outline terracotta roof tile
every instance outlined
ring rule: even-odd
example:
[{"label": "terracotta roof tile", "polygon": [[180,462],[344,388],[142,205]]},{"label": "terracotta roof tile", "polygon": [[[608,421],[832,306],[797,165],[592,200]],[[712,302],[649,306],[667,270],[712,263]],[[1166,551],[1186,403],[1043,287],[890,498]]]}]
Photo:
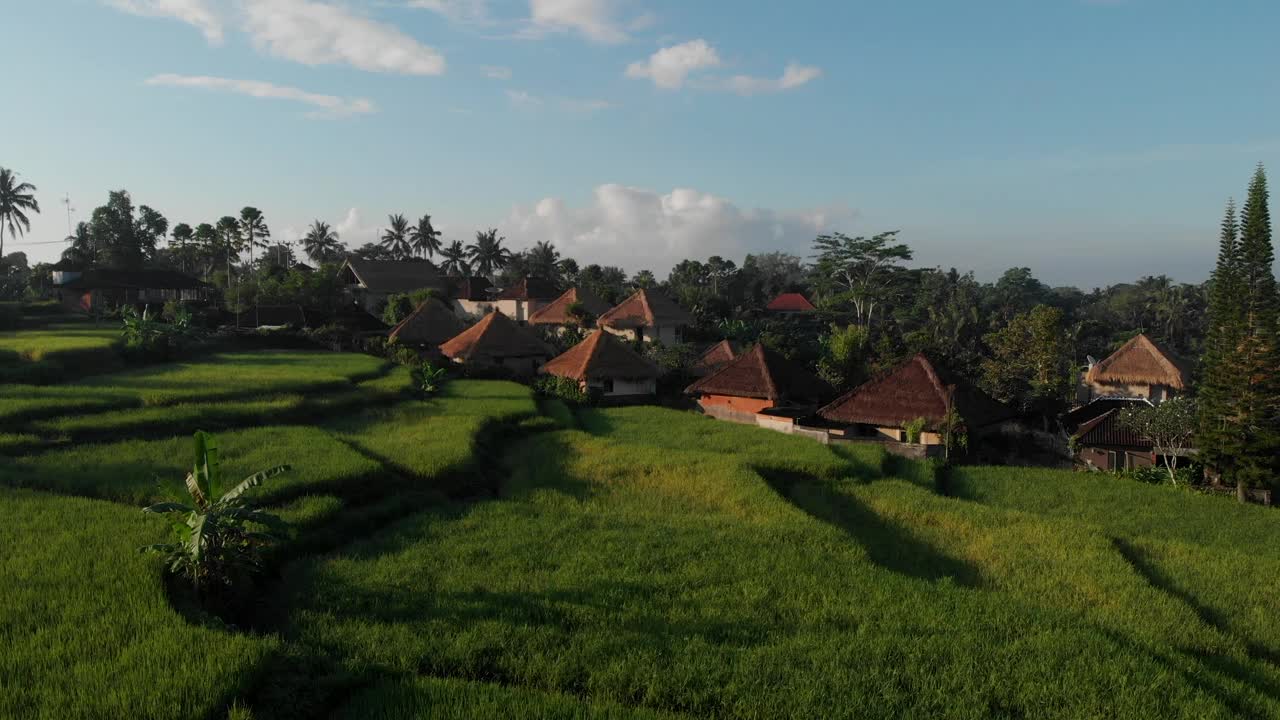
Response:
[{"label": "terracotta roof tile", "polygon": [[578,288],[570,288],[549,304],[530,315],[528,320],[529,324],[570,325],[576,325],[577,321],[568,314],[569,307],[575,303],[580,303],[586,311],[597,318],[609,310],[609,305],[590,291]]},{"label": "terracotta roof tile", "polygon": [[640,289],[598,318],[598,325],[622,329],[641,327],[670,326],[686,326],[694,324],[692,316],[664,295],[652,289]]},{"label": "terracotta roof tile", "polygon": [[1137,384],[1163,385],[1181,390],[1189,386],[1189,370],[1185,363],[1144,334],[1139,334],[1127,342],[1115,352],[1089,369],[1086,378],[1087,382],[1112,385]]},{"label": "terracotta roof tile", "polygon": [[429,297],[389,333],[389,338],[396,339],[402,343],[413,345],[439,345],[462,332],[465,326],[461,320],[448,308],[442,303]]},{"label": "terracotta roof tile", "polygon": [[635,352],[622,341],[604,330],[596,330],[580,343],[550,361],[539,369],[539,373],[550,374],[579,380],[596,379],[645,379],[656,378],[661,374],[658,368]]},{"label": "terracotta roof tile", "polygon": [[729,340],[724,340],[711,346],[691,365],[690,370],[694,375],[704,376],[716,371],[738,356],[738,351]]},{"label": "terracotta roof tile", "polygon": [[492,312],[466,330],[441,345],[439,351],[448,357],[469,362],[489,362],[508,357],[550,357],[553,353],[550,347],[534,334],[499,312]]},{"label": "terracotta roof tile", "polygon": [[756,345],[753,349],[739,356],[711,374],[693,383],[685,391],[688,395],[722,395],[765,399],[777,401],[786,400],[800,403],[817,401],[830,396],[830,387],[800,365],[761,345]]},{"label": "terracotta roof tile", "polygon": [[766,306],[766,310],[772,311],[793,312],[806,312],[816,310],[815,306],[802,294],[798,293],[783,293],[776,297]]},{"label": "terracotta roof tile", "polygon": [[825,419],[840,423],[897,427],[917,418],[925,418],[928,427],[935,428],[944,420],[951,397],[963,420],[972,427],[979,427],[1013,417],[1013,412],[967,382],[947,382],[923,354],[918,354],[905,362],[854,389],[819,410],[818,414]]}]

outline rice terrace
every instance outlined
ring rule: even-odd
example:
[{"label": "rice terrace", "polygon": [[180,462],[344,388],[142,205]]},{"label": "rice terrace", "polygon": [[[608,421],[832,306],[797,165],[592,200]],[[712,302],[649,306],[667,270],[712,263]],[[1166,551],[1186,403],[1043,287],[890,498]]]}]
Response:
[{"label": "rice terrace", "polygon": [[1280,296],[1267,169],[1280,166],[1279,2],[736,0],[44,0],[2,4],[4,112],[0,112],[0,720],[896,720],[1280,720]]}]

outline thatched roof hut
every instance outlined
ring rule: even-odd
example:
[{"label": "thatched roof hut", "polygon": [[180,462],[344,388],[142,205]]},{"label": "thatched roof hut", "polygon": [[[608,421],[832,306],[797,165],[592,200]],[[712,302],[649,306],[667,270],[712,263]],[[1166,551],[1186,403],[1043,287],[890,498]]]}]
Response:
[{"label": "thatched roof hut", "polygon": [[800,404],[815,404],[831,395],[831,387],[797,363],[788,359],[759,343],[749,351],[739,356],[711,374],[691,384],[684,392],[690,395],[709,395],[739,397]]},{"label": "thatched roof hut", "polygon": [[625,329],[665,326],[675,327],[693,325],[694,319],[690,314],[660,292],[650,289],[640,289],[613,308],[600,315],[598,325],[614,328]]},{"label": "thatched roof hut", "polygon": [[613,335],[597,329],[581,342],[541,367],[538,372],[583,381],[608,380],[633,380],[656,379],[660,374],[660,370]]},{"label": "thatched roof hut", "polygon": [[1144,334],[1139,334],[1127,342],[1108,357],[1089,368],[1085,378],[1086,382],[1098,385],[1136,385],[1165,386],[1178,390],[1184,390],[1190,385],[1190,373],[1187,364]]},{"label": "thatched roof hut", "polygon": [[957,379],[949,383],[923,354],[918,354],[905,362],[857,387],[819,410],[818,415],[834,423],[894,428],[902,426],[918,418],[924,418],[928,429],[940,427],[952,403],[969,428],[977,428],[1011,418],[1016,413],[968,383]]},{"label": "thatched roof hut", "polygon": [[437,346],[456,336],[465,329],[463,322],[447,307],[439,301],[428,297],[409,315],[390,331],[389,338],[406,345],[426,346]]},{"label": "thatched roof hut", "polygon": [[610,307],[606,302],[588,290],[574,287],[567,290],[546,306],[532,313],[529,317],[528,322],[535,325],[578,325],[580,321],[569,313],[570,307],[576,304],[592,316],[597,318],[601,315],[609,311]]},{"label": "thatched roof hut", "polygon": [[706,349],[689,368],[690,372],[696,377],[704,377],[718,370],[738,356],[738,349],[728,340],[723,340]]},{"label": "thatched roof hut", "polygon": [[[439,346],[440,352],[456,361],[484,365],[503,365],[515,360],[539,360],[539,364],[553,355],[553,350],[532,332],[522,327],[501,312],[492,312],[466,330]],[[518,369],[523,371],[525,367],[523,362]],[[527,368],[532,373],[533,366]]]}]

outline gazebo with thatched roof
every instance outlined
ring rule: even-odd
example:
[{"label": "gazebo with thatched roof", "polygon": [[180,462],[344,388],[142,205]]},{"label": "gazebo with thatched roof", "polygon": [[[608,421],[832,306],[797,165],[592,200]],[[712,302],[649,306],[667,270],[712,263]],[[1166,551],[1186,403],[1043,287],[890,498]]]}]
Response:
[{"label": "gazebo with thatched roof", "polygon": [[502,313],[494,311],[488,314],[469,328],[441,345],[439,349],[441,353],[455,362],[482,369],[506,371],[518,376],[530,376],[554,354],[552,348],[527,328],[522,327]]},{"label": "gazebo with thatched roof", "polygon": [[619,398],[651,396],[656,394],[656,381],[661,371],[653,364],[642,357],[615,336],[602,330],[596,330],[581,342],[550,361],[539,369],[539,373],[568,378],[579,381],[584,389],[596,391],[606,398]]},{"label": "gazebo with thatched roof", "polygon": [[1091,364],[1085,375],[1080,400],[1087,402],[1100,398],[1118,397],[1147,399],[1154,403],[1186,391],[1190,384],[1190,370],[1185,362],[1145,334],[1140,334],[1131,339],[1102,361]]},{"label": "gazebo with thatched roof", "polygon": [[455,313],[435,298],[427,298],[416,309],[389,332],[388,338],[406,346],[433,349],[462,332],[466,327]]}]

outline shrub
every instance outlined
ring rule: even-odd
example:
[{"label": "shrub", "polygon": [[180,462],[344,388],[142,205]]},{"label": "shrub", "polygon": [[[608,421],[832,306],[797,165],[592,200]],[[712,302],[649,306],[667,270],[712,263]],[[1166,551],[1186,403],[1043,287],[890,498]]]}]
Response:
[{"label": "shrub", "polygon": [[546,397],[557,398],[571,406],[590,405],[593,400],[593,395],[589,391],[584,390],[580,382],[571,378],[547,375],[540,378],[534,382],[533,387],[536,394]]},{"label": "shrub", "polygon": [[906,423],[903,427],[905,434],[907,443],[916,444],[920,442],[921,435],[926,424],[926,420],[922,417],[918,417]]},{"label": "shrub", "polygon": [[425,396],[434,396],[442,389],[447,378],[447,370],[442,367],[438,367],[429,361],[423,363],[412,371],[413,385]]},{"label": "shrub", "polygon": [[[194,464],[184,481],[193,503],[166,502],[146,507],[143,512],[166,515],[177,539],[177,543],[145,545],[140,551],[164,553],[170,571],[187,579],[198,594],[207,599],[217,599],[240,587],[262,568],[263,551],[272,541],[284,538],[288,526],[276,516],[252,508],[244,494],[267,479],[288,471],[290,465],[281,465],[252,474],[219,496],[222,477],[216,442],[212,435],[198,431],[194,437]],[[254,525],[263,530],[251,530]]]},{"label": "shrub", "polygon": [[154,318],[146,307],[141,313],[131,306],[124,307],[121,314],[123,343],[126,356],[141,360],[166,360],[181,354],[198,336],[191,323],[191,312],[181,305],[173,307],[173,320],[167,324]]}]

